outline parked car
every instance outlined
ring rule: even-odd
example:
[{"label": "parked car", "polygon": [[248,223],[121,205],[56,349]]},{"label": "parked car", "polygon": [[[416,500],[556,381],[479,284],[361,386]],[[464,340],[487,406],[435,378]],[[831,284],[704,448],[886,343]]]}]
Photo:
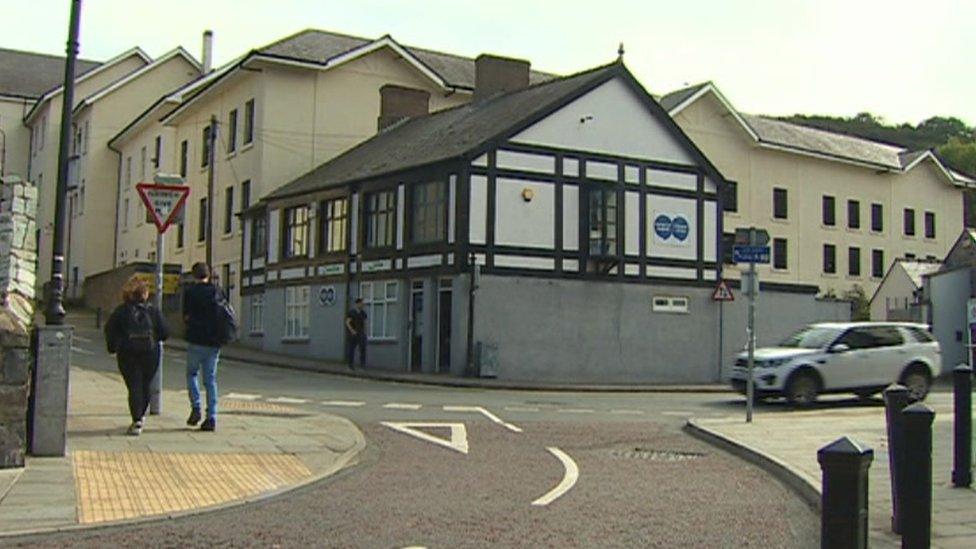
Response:
[{"label": "parked car", "polygon": [[[814,402],[819,394],[852,392],[863,398],[876,394],[892,383],[900,383],[908,388],[913,401],[925,400],[933,379],[941,372],[941,348],[925,324],[884,322],[814,323],[794,333],[777,346],[756,349],[754,355],[754,396],[758,399],[779,396],[796,405],[807,405]],[[737,356],[731,375],[731,383],[734,389],[745,395],[748,372],[747,353],[743,352]]]}]

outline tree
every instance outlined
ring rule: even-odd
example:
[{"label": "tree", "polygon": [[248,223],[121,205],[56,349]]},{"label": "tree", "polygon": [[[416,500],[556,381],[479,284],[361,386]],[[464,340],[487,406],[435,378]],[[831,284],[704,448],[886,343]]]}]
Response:
[{"label": "tree", "polygon": [[870,303],[863,288],[858,284],[854,284],[851,288],[845,291],[842,298],[851,302],[851,319],[854,321],[870,320]]},{"label": "tree", "polygon": [[967,174],[976,174],[976,141],[971,140],[967,141],[960,137],[954,137],[937,149],[938,154],[947,164],[956,169]]}]

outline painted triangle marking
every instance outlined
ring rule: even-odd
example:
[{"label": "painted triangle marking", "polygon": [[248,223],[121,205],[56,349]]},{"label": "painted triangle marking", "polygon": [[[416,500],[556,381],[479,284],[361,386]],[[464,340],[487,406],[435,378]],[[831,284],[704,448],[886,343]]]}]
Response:
[{"label": "painted triangle marking", "polygon": [[[396,431],[454,450],[466,455],[469,449],[466,430],[464,423],[418,422],[381,422],[381,424]],[[450,440],[441,438],[420,430],[425,428],[445,428],[450,429]]]}]

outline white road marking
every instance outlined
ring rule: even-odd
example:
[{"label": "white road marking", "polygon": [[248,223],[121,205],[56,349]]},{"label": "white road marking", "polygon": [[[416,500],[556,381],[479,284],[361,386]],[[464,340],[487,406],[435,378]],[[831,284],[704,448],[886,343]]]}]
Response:
[{"label": "white road marking", "polygon": [[546,494],[531,503],[535,506],[545,506],[563,495],[567,492],[574,486],[578,479],[579,473],[578,467],[571,457],[557,447],[548,447],[547,450],[561,461],[565,469],[564,477],[556,487]]},{"label": "white road marking", "polygon": [[610,414],[644,414],[645,412],[641,410],[621,409],[614,409],[616,410],[611,410]]},{"label": "white road marking", "polygon": [[358,407],[362,406],[366,403],[362,401],[345,401],[336,400],[332,401],[323,401],[322,404],[327,406],[348,407]]},{"label": "white road marking", "polygon": [[94,355],[95,353],[79,347],[74,347],[74,346],[70,349],[74,352],[76,352],[83,355]]},{"label": "white road marking", "polygon": [[485,408],[480,406],[454,406],[447,405],[443,406],[443,411],[454,412],[475,412],[483,415],[490,420],[514,432],[519,433],[523,432],[522,429],[510,423],[504,421],[494,414]]},{"label": "white road marking", "polygon": [[72,339],[75,340],[86,343],[91,343],[93,340],[89,338],[80,335],[74,334],[72,334]]},{"label": "white road marking", "polygon": [[229,399],[252,401],[260,399],[261,395],[257,394],[237,393],[231,393],[223,396],[227,399]]},{"label": "white road marking", "polygon": [[410,410],[419,410],[422,406],[421,404],[407,403],[397,403],[388,403],[383,405],[383,408],[389,409]]},{"label": "white road marking", "polygon": [[559,409],[558,412],[567,413],[592,413],[595,411],[592,409]]},{"label": "white road marking", "polygon": [[672,416],[685,417],[693,415],[693,412],[687,411],[678,410],[674,411],[665,411],[661,412],[661,415],[668,416]]},{"label": "white road marking", "polygon": [[[469,449],[465,425],[461,423],[415,422],[381,422],[382,425],[400,432],[459,452],[463,454],[468,454]],[[451,432],[450,440],[444,439],[419,430],[421,428],[449,428]]]},{"label": "white road marking", "polygon": [[267,402],[273,403],[288,404],[303,404],[309,401],[306,399],[287,397],[275,397],[267,399]]},{"label": "white road marking", "polygon": [[540,409],[537,407],[535,407],[509,406],[505,406],[503,410],[514,412],[540,412]]}]

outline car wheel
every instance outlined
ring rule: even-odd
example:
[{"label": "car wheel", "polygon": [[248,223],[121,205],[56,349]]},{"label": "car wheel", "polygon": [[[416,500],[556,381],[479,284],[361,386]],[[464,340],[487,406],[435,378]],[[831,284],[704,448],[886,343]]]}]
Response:
[{"label": "car wheel", "polygon": [[816,401],[819,390],[819,383],[814,375],[807,373],[799,373],[792,377],[788,383],[785,391],[785,395],[788,403],[799,406],[808,406],[812,404]]},{"label": "car wheel", "polygon": [[931,380],[928,374],[920,368],[916,367],[908,370],[903,376],[901,382],[908,390],[909,394],[909,400],[912,402],[919,402],[925,399],[929,391],[931,384]]}]

